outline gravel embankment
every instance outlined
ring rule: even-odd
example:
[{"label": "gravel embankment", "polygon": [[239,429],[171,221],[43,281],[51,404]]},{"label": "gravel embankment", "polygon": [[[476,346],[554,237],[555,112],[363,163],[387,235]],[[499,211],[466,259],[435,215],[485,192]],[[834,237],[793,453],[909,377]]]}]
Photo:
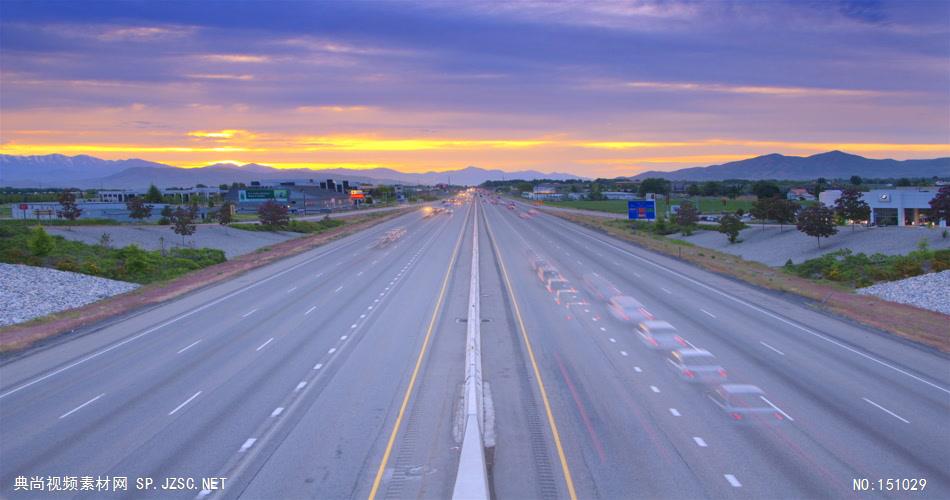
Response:
[{"label": "gravel embankment", "polygon": [[[79,241],[89,244],[99,244],[101,236],[105,233],[110,235],[112,247],[119,248],[132,244],[148,250],[160,250],[164,244],[165,249],[181,246],[182,238],[173,232],[169,226],[127,226],[88,226],[62,227],[47,227],[47,232],[70,240]],[[198,226],[196,233],[185,239],[187,247],[199,248],[203,247],[223,250],[228,259],[255,251],[260,248],[303,236],[302,233],[249,231],[208,224]]]},{"label": "gravel embankment", "polygon": [[787,226],[783,229],[768,225],[764,230],[759,226],[751,226],[740,233],[741,243],[730,244],[725,235],[713,230],[700,231],[689,237],[674,234],[669,237],[684,240],[700,246],[740,256],[744,259],[760,262],[772,266],[782,266],[789,259],[797,264],[809,259],[817,258],[826,253],[846,248],[851,249],[854,253],[904,255],[916,249],[920,240],[926,240],[932,249],[950,248],[950,238],[942,238],[943,228],[928,229],[921,227],[858,227],[853,230],[849,227],[841,227],[835,236],[821,239],[821,249],[817,244],[817,239],[801,233],[793,226]]},{"label": "gravel embankment", "polygon": [[872,295],[885,300],[902,303],[950,315],[950,274],[950,270],[937,273],[931,273],[891,282],[879,283],[866,288],[858,289],[857,293],[864,295]]},{"label": "gravel embankment", "polygon": [[79,307],[98,300],[130,291],[140,285],[81,274],[31,266],[0,263],[0,327],[23,322],[63,310]]}]

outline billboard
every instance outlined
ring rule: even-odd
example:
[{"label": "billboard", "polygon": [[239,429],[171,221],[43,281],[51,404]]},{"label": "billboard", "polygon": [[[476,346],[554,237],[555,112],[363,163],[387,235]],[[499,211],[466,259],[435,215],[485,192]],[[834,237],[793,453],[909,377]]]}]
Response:
[{"label": "billboard", "polygon": [[365,195],[363,191],[361,190],[353,189],[355,190],[350,190],[349,193],[350,199],[357,200],[365,199]]},{"label": "billboard", "polygon": [[239,191],[239,201],[258,201],[275,200],[286,201],[288,198],[288,190],[284,189],[254,188],[249,188]]},{"label": "billboard", "polygon": [[656,220],[656,204],[655,200],[630,200],[628,203],[628,219],[633,220]]}]

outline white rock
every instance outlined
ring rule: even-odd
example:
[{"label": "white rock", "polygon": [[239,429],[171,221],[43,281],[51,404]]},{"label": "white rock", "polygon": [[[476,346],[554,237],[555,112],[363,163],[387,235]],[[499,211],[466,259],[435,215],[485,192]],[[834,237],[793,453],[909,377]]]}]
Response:
[{"label": "white rock", "polygon": [[109,297],[130,291],[140,285],[76,273],[46,268],[0,263],[0,327],[23,322],[53,313],[82,306]]}]

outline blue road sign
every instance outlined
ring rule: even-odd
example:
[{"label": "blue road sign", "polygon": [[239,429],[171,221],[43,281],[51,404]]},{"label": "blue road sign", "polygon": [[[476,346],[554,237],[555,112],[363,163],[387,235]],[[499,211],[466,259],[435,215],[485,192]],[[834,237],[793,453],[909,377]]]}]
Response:
[{"label": "blue road sign", "polygon": [[655,200],[632,200],[628,202],[628,219],[635,220],[656,220],[656,204]]}]

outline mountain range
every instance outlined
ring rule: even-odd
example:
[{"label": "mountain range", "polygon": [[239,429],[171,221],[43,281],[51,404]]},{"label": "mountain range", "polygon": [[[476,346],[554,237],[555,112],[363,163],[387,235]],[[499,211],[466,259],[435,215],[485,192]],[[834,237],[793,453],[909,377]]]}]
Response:
[{"label": "mountain range", "polygon": [[[329,178],[366,183],[438,184],[477,185],[489,180],[521,179],[526,180],[546,179],[559,180],[582,179],[575,175],[563,173],[545,173],[533,170],[508,172],[470,166],[462,169],[440,172],[408,173],[386,168],[362,169],[280,169],[258,164],[237,165],[224,163],[186,169],[140,159],[106,160],[86,155],[70,156],[53,154],[41,156],[0,155],[0,186],[19,187],[134,188],[143,188],[153,183],[162,187],[205,185],[266,180],[323,180]],[[881,178],[950,176],[950,158],[912,160],[872,159],[839,151],[832,151],[805,157],[770,154],[708,167],[694,167],[671,171],[647,171],[630,178],[662,177],[667,179],[699,181],[733,179],[759,180],[764,179],[796,180],[847,178],[854,175],[870,178]]]},{"label": "mountain range", "polygon": [[839,151],[832,151],[805,157],[770,154],[718,165],[687,168],[671,171],[649,171],[636,175],[631,179],[641,179],[651,177],[660,177],[670,180],[683,180],[702,181],[732,179],[761,180],[765,179],[788,180],[808,180],[823,177],[829,179],[846,179],[855,175],[867,178],[931,177],[935,176],[944,177],[950,176],[950,157],[915,160],[872,159]]},{"label": "mountain range", "polygon": [[395,183],[432,185],[440,183],[451,183],[457,185],[478,185],[488,180],[519,179],[531,180],[538,179],[569,180],[580,177],[563,173],[545,173],[532,170],[509,172],[485,169],[471,166],[462,169],[439,172],[408,173],[386,168],[362,169],[280,169],[258,164],[238,165],[223,163],[197,168],[181,168],[139,159],[117,160],[105,160],[86,155],[68,156],[55,154],[40,156],[0,155],[0,186],[21,187],[133,188],[141,188],[153,184],[163,187],[205,185],[278,179],[283,180],[324,180],[329,178],[366,183]]}]

